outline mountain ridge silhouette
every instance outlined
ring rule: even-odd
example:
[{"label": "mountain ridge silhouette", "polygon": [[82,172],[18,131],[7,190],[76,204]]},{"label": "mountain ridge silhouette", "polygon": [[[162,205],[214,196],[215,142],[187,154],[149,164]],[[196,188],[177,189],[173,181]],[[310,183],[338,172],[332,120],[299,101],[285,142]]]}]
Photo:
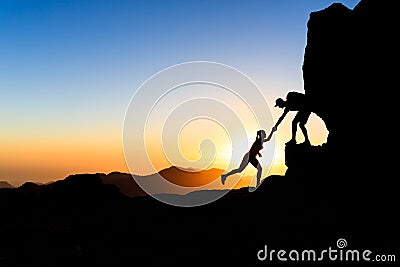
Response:
[{"label": "mountain ridge silhouette", "polygon": [[[85,173],[69,175],[66,178],[50,182],[44,184],[32,182],[26,182],[18,187],[12,187],[11,185],[7,186],[5,181],[4,188],[13,188],[17,189],[22,192],[36,193],[41,192],[45,187],[53,188],[65,180],[88,179],[87,177],[96,176],[100,177],[102,182],[106,185],[115,185],[123,195],[130,197],[147,196],[149,195],[138,185],[133,176],[137,179],[150,182],[153,179],[158,180],[160,175],[165,179],[180,186],[191,187],[196,187],[206,185],[216,180],[220,182],[220,175],[225,171],[218,168],[212,168],[204,170],[199,170],[192,168],[184,168],[176,166],[171,166],[166,168],[165,168],[156,173],[145,175],[133,175],[129,173],[114,171],[107,174],[103,173]],[[236,190],[243,187],[247,188],[246,181],[241,180],[235,187]],[[156,192],[153,194],[176,194],[176,192],[167,192],[162,191]],[[227,190],[222,187],[218,189],[204,189],[207,190]],[[244,179],[249,179],[252,177],[246,176]],[[93,186],[97,186],[94,182]]]},{"label": "mountain ridge silhouette", "polygon": [[[159,174],[164,179],[172,183],[180,186],[191,187],[206,185],[219,178],[223,170],[215,168],[205,170],[195,171],[191,168],[189,172],[184,168],[173,166],[163,169],[156,173],[145,175],[133,175],[128,173],[114,172],[107,174],[102,174],[101,176],[105,184],[114,184],[118,186],[121,192],[130,197],[149,195],[137,184],[136,179],[144,183],[150,183],[159,179],[160,179]],[[163,192],[161,188],[160,190],[153,192],[153,194],[158,194],[169,193],[167,192]]]}]

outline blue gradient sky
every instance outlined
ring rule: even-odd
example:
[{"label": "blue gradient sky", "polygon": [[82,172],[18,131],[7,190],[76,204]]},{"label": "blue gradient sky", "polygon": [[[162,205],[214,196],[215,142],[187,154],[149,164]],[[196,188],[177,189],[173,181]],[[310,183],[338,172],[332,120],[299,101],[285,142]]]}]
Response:
[{"label": "blue gradient sky", "polygon": [[[352,9],[359,1],[354,0],[338,1],[307,0],[273,1],[226,1],[222,0],[208,1],[101,1],[57,1],[11,1],[1,0],[0,5],[0,154],[0,180],[6,180],[16,185],[27,180],[47,181],[61,178],[73,172],[95,172],[126,171],[121,146],[121,130],[124,113],[131,97],[140,85],[153,74],[174,64],[196,60],[214,61],[230,65],[248,75],[262,90],[271,106],[275,98],[286,94],[288,90],[304,90],[301,69],[306,42],[307,22],[310,12],[322,9],[334,2],[340,2]],[[282,140],[287,138],[287,134],[279,131]],[[275,119],[281,111],[274,112]]]}]

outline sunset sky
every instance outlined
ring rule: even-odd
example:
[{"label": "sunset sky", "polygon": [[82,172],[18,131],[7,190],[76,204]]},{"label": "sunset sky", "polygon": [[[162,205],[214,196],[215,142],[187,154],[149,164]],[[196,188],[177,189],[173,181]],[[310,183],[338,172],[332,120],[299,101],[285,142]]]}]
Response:
[{"label": "sunset sky", "polygon": [[[291,90],[303,92],[302,67],[309,13],[329,6],[332,2],[340,2],[352,9],[360,1],[354,0],[337,1],[307,0],[262,0],[158,1],[151,0],[135,1],[88,1],[84,0],[68,1],[51,0],[25,1],[1,0],[0,8],[0,180],[18,186],[26,181],[45,182],[57,180],[75,173],[108,173],[114,171],[129,172],[124,159],[122,140],[122,129],[125,112],[132,96],[149,77],[170,66],[189,61],[213,61],[232,66],[250,77],[259,87],[271,109],[275,122],[283,111],[273,107],[276,98],[283,97]],[[275,135],[276,145],[274,152],[266,144],[262,154],[274,153],[274,163],[268,174],[283,174],[284,143],[290,139],[290,123],[295,113],[288,115]],[[187,138],[180,144],[186,157],[196,159],[198,150],[193,154],[190,144],[202,139],[207,132],[203,129],[213,129],[204,122],[194,122],[191,132],[182,131],[182,136]],[[317,145],[325,142],[327,135],[323,122],[316,116],[312,114],[308,126],[311,143]],[[223,132],[216,127],[210,133],[217,143],[217,160],[224,161],[224,154],[229,156],[223,140],[218,141]],[[235,139],[231,142],[244,142]],[[299,142],[302,135],[299,130]]]}]

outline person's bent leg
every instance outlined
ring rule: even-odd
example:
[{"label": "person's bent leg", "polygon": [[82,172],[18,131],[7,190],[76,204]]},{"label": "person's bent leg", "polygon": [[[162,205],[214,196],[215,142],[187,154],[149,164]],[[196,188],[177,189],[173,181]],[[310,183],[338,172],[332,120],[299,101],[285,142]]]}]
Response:
[{"label": "person's bent leg", "polygon": [[307,130],[305,126],[305,124],[301,123],[300,122],[299,126],[302,131],[303,134],[305,139],[305,143],[310,144],[310,143]]},{"label": "person's bent leg", "polygon": [[307,124],[308,119],[311,114],[311,112],[302,112],[302,114],[300,118],[299,126],[302,131],[303,134],[305,139],[305,144],[310,144],[310,143],[307,130],[305,126],[306,122]]},{"label": "person's bent leg", "polygon": [[257,168],[257,186],[256,186],[257,188],[260,184],[261,176],[262,172],[262,168],[260,163],[258,163]]},{"label": "person's bent leg", "polygon": [[298,121],[294,119],[292,122],[292,140],[295,141],[296,139],[297,127]]},{"label": "person's bent leg", "polygon": [[249,160],[249,161],[257,170],[256,178],[257,176],[256,189],[260,184],[261,176],[262,172],[262,168],[260,163],[259,162],[256,157],[251,157]]},{"label": "person's bent leg", "polygon": [[243,171],[247,165],[249,161],[249,155],[247,152],[244,156],[240,165],[237,169],[232,170],[226,174],[222,174],[221,177],[222,184],[224,184],[226,180],[227,177],[234,174],[239,173]]},{"label": "person's bent leg", "polygon": [[292,137],[290,141],[285,144],[296,144],[297,125],[299,122],[299,117],[300,119],[299,113],[301,116],[301,114],[299,111],[294,118],[292,122]]}]

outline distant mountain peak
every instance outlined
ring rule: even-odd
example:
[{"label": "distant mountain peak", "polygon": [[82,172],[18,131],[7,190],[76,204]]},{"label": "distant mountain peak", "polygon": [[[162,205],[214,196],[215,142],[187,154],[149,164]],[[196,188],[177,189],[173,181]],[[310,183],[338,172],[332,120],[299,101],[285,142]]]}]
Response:
[{"label": "distant mountain peak", "polygon": [[164,169],[158,172],[160,173],[164,171],[176,171],[193,172],[200,172],[203,170],[191,167],[172,166],[169,167]]},{"label": "distant mountain peak", "polygon": [[195,172],[214,171],[224,171],[221,169],[216,168],[204,169],[200,169],[192,167],[184,167],[178,166],[174,165],[176,166],[171,166],[167,168],[163,169],[157,173],[160,173],[166,171],[173,171],[190,172]]},{"label": "distant mountain peak", "polygon": [[0,188],[14,188],[14,186],[13,186],[6,181],[0,181]]},{"label": "distant mountain peak", "polygon": [[174,166],[172,167],[177,168],[184,171],[191,172],[199,172],[203,170],[197,168],[191,167],[186,167]]}]

